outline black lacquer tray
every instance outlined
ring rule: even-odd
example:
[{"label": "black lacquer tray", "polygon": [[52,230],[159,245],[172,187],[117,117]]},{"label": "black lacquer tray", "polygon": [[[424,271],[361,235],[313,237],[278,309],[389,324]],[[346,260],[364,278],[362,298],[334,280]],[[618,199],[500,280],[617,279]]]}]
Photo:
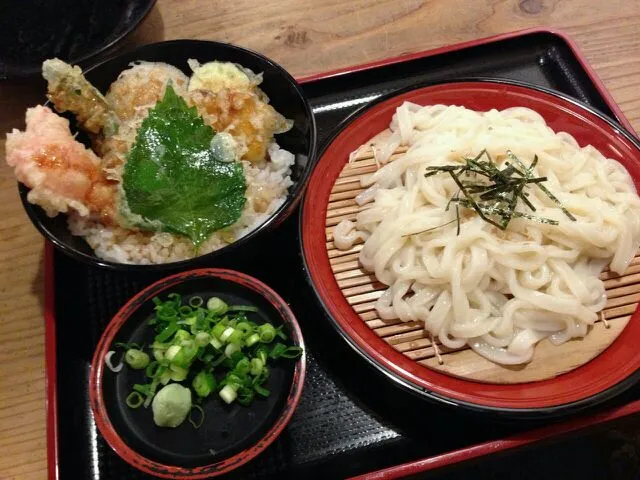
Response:
[{"label": "black lacquer tray", "polygon": [[[398,478],[405,475],[434,478],[430,470],[443,466],[445,478],[502,478],[505,463],[530,464],[528,474],[545,462],[530,461],[531,452],[542,448],[542,440],[565,438],[568,433],[640,411],[640,390],[634,389],[600,408],[564,422],[534,421],[508,423],[428,403],[395,386],[356,355],[327,322],[307,288],[298,249],[298,216],[294,214],[261,245],[265,254],[262,261],[216,265],[243,271],[267,283],[289,302],[300,323],[308,348],[308,373],[299,407],[279,439],[257,458],[227,477],[252,479],[275,478]],[[113,480],[150,478],[127,465],[109,448],[96,429],[89,407],[87,381],[92,354],[105,325],[126,300],[159,277],[116,273],[80,264],[47,245],[45,263],[46,341],[48,409],[48,458],[50,479],[90,479]],[[631,127],[571,41],[561,33],[541,29],[510,34],[300,79],[314,109],[321,143],[344,117],[367,102],[387,92],[419,82],[469,77],[498,77],[519,80],[557,90],[581,100]],[[508,457],[488,454],[536,443],[534,447]],[[596,478],[597,471],[584,462],[574,473],[585,472],[580,478]],[[545,478],[563,478],[563,469],[547,473]]]}]

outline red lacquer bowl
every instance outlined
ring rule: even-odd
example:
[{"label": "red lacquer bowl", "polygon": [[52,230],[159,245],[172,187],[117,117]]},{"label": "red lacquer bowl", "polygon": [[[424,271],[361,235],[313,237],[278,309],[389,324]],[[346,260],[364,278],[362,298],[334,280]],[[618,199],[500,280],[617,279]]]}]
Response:
[{"label": "red lacquer bowl", "polygon": [[581,146],[591,144],[607,157],[618,160],[630,172],[638,190],[640,186],[640,143],[622,127],[600,113],[569,97],[516,82],[496,80],[472,80],[436,84],[399,92],[383,97],[351,116],[339,127],[322,154],[311,178],[300,214],[300,241],[309,282],[332,323],[353,348],[388,377],[422,396],[471,409],[524,416],[555,415],[569,413],[607,400],[629,388],[640,379],[640,348],[636,345],[640,334],[640,324],[637,310],[624,330],[613,344],[593,360],[570,372],[551,379],[530,383],[505,385],[489,384],[455,378],[424,367],[397,351],[374,333],[359,317],[340,291],[331,270],[325,242],[325,220],[329,194],[351,152],[388,127],[396,108],[405,101],[426,105],[436,104],[457,105],[480,111],[521,106],[536,110],[554,131],[565,131],[574,136]]},{"label": "red lacquer bowl", "polygon": [[186,301],[192,294],[206,298],[218,296],[230,304],[256,306],[260,312],[248,314],[251,320],[259,322],[267,320],[275,325],[282,325],[289,338],[287,342],[305,348],[302,335],[298,324],[288,305],[270,288],[256,279],[235,271],[220,269],[198,269],[170,276],[151,285],[132,298],[115,316],[108,325],[98,344],[92,362],[89,386],[90,402],[95,421],[100,432],[113,450],[129,464],[151,475],[174,479],[198,479],[209,478],[229,472],[251,460],[263,451],[279,436],[289,421],[299,401],[305,377],[305,353],[297,360],[279,360],[269,364],[270,374],[266,387],[271,391],[270,397],[257,399],[248,407],[235,404],[227,406],[214,394],[200,404],[206,413],[202,425],[197,429],[187,422],[174,429],[157,427],[153,422],[151,408],[130,409],[123,402],[135,383],[148,383],[143,371],[135,371],[126,367],[117,374],[105,368],[104,357],[116,342],[148,344],[154,340],[155,332],[147,323],[153,310],[153,296],[164,298],[170,293],[180,293]]}]

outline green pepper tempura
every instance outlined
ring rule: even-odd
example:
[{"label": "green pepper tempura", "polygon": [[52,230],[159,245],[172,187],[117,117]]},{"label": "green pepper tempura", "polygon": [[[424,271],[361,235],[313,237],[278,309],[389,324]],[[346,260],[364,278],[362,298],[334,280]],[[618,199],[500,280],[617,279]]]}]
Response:
[{"label": "green pepper tempura", "polygon": [[[281,343],[288,339],[281,327],[276,327],[270,323],[259,324],[249,319],[246,315],[259,311],[253,306],[230,306],[217,296],[206,300],[195,295],[185,304],[179,294],[172,293],[164,301],[154,297],[154,315],[148,322],[156,331],[154,341],[148,348],[149,353],[145,352],[145,346],[116,344],[126,348],[125,363],[134,369],[145,371],[148,383],[135,385],[126,400],[127,405],[132,408],[152,406],[154,422],[159,426],[176,427],[183,423],[193,408],[203,411],[197,404],[215,393],[227,404],[237,402],[242,405],[251,405],[256,395],[266,397],[271,393],[265,386],[269,376],[269,362],[280,358],[293,359],[301,357],[302,348]],[[195,427],[202,423],[202,417],[198,425],[189,419]]]}]

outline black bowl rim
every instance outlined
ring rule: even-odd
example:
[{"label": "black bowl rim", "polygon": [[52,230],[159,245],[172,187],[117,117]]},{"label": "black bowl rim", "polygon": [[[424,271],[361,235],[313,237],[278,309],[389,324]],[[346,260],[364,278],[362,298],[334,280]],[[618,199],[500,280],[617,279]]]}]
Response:
[{"label": "black bowl rim", "polygon": [[315,117],[311,106],[300,85],[291,74],[278,64],[260,53],[249,49],[228,43],[203,40],[178,39],[143,45],[132,50],[116,54],[84,69],[82,73],[88,73],[115,59],[125,55],[131,55],[151,49],[162,48],[167,45],[192,45],[196,44],[222,47],[252,55],[281,73],[283,77],[291,84],[303,103],[307,117],[309,118],[311,130],[310,147],[307,153],[308,161],[299,179],[294,185],[293,191],[287,194],[285,201],[261,224],[241,238],[232,243],[212,252],[186,260],[157,264],[134,264],[120,263],[107,260],[81,252],[56,238],[51,231],[42,224],[38,215],[47,215],[42,211],[38,211],[39,207],[28,202],[27,198],[28,188],[18,181],[18,189],[23,206],[31,221],[44,237],[66,254],[83,263],[115,271],[130,271],[150,273],[155,272],[176,271],[213,261],[222,254],[227,254],[233,251],[237,251],[255,237],[268,231],[272,230],[289,217],[303,196],[307,184],[317,160],[317,130]]},{"label": "black bowl rim", "polygon": [[[77,57],[69,59],[69,62],[76,64],[82,63],[107,51],[130,35],[144,20],[149,14],[157,2],[157,0],[146,0],[146,4],[137,17],[131,22],[127,26],[119,35],[115,37],[109,42],[99,45],[98,48],[91,49],[82,54]],[[27,79],[37,75],[40,67],[34,66],[30,68],[23,69],[15,68],[8,69],[0,79],[12,80]]]},{"label": "black bowl rim", "polygon": [[[321,306],[323,315],[346,343],[376,371],[403,389],[419,397],[436,404],[462,408],[470,413],[489,415],[510,419],[532,420],[549,419],[575,414],[603,403],[628,390],[640,381],[640,368],[618,383],[600,392],[580,400],[550,407],[524,408],[509,408],[489,406],[451,398],[414,384],[388,369],[373,358],[352,339],[330,313],[316,288],[309,272],[303,246],[303,215],[306,193],[302,199],[298,215],[298,236],[299,254],[302,260],[305,279],[317,302]],[[502,84],[517,86],[539,91],[563,99],[580,107],[603,120],[619,134],[626,138],[640,151],[640,140],[633,135],[618,122],[595,108],[573,97],[549,88],[539,86],[526,82],[498,77],[461,77],[446,80],[421,82],[384,94],[359,108],[339,123],[325,141],[317,156],[317,162],[321,159],[327,149],[341,132],[356,119],[378,104],[402,94],[418,89],[436,85],[471,82]]]}]

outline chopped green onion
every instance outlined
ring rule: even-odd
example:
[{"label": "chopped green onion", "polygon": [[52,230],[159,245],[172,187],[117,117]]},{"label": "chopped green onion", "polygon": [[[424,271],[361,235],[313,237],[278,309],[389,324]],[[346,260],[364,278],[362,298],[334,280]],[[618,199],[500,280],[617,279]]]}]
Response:
[{"label": "chopped green onion", "polygon": [[255,330],[255,325],[246,321],[241,321],[236,325],[236,329],[241,331],[242,333],[246,334]]},{"label": "chopped green onion", "polygon": [[173,361],[176,356],[180,351],[182,347],[178,345],[173,345],[169,347],[165,353],[166,360]]},{"label": "chopped green onion", "polygon": [[222,334],[224,333],[227,328],[226,324],[221,323],[217,323],[214,327],[211,332],[211,334],[214,338],[221,339]]},{"label": "chopped green onion", "polygon": [[138,408],[143,405],[144,401],[144,397],[139,393],[136,391],[132,391],[126,398],[125,403],[131,408]]},{"label": "chopped green onion", "polygon": [[214,368],[223,363],[227,358],[227,356],[223,353],[221,354],[220,354],[218,358],[211,363],[212,367],[214,367]]},{"label": "chopped green onion", "polygon": [[264,366],[264,362],[259,358],[252,358],[250,362],[250,374],[254,376],[259,375],[262,370]]},{"label": "chopped green onion", "polygon": [[172,293],[167,296],[168,300],[173,302],[180,306],[181,302],[182,304],[181,295],[176,293]]},{"label": "chopped green onion", "polygon": [[162,330],[157,336],[156,334],[155,341],[158,342],[163,342],[167,340],[178,330],[178,326],[177,321],[172,321],[169,325]]},{"label": "chopped green onion", "polygon": [[146,409],[150,405],[155,395],[155,391],[158,385],[159,381],[157,377],[156,377],[152,379],[152,383],[149,386],[149,393],[148,393],[144,403],[143,405]]},{"label": "chopped green onion", "polygon": [[197,308],[202,306],[204,302],[203,303],[203,298],[199,296],[194,296],[189,299],[189,305],[194,308]]},{"label": "chopped green onion", "polygon": [[163,306],[157,310],[156,315],[159,320],[168,321],[177,320],[178,313],[176,309],[171,306]]},{"label": "chopped green onion", "polygon": [[226,385],[220,390],[219,395],[225,403],[230,404],[237,398],[237,393],[235,389],[230,385]]},{"label": "chopped green onion", "polygon": [[210,342],[209,342],[211,346],[217,350],[218,350],[224,345],[214,336],[212,336]]},{"label": "chopped green onion", "polygon": [[299,358],[302,354],[304,350],[300,347],[296,346],[289,346],[285,351],[281,356],[281,357],[291,359]]},{"label": "chopped green onion", "polygon": [[138,384],[134,384],[133,389],[135,391],[146,396],[147,395],[149,394],[149,385]]},{"label": "chopped green onion", "polygon": [[178,321],[178,324],[182,325],[186,325],[191,326],[195,325],[197,318],[198,317],[192,316],[180,321]]},{"label": "chopped green onion", "polygon": [[276,329],[276,335],[283,340],[287,340],[288,338],[288,336],[282,331],[283,327],[284,326],[281,326]]},{"label": "chopped green onion", "polygon": [[267,389],[259,385],[254,385],[254,390],[260,395],[264,397],[268,397],[270,393],[271,392]]},{"label": "chopped green onion", "polygon": [[281,343],[276,343],[273,347],[269,354],[269,357],[275,359],[280,358],[287,348],[287,346]]},{"label": "chopped green onion", "polygon": [[180,367],[176,365],[170,365],[169,369],[171,372],[171,380],[178,382],[185,380],[188,374],[188,369]]},{"label": "chopped green onion", "polygon": [[227,342],[227,341],[231,335],[235,332],[235,329],[233,327],[229,327],[224,330],[224,331],[219,337],[222,342]]},{"label": "chopped green onion", "polygon": [[210,335],[206,332],[198,332],[195,336],[195,342],[198,347],[203,347],[209,343],[211,339]]},{"label": "chopped green onion", "polygon": [[154,361],[149,363],[146,367],[145,373],[147,377],[152,378],[156,376],[161,365],[158,361]]},{"label": "chopped green onion", "polygon": [[[192,424],[195,429],[199,429],[203,423],[204,421],[204,415],[205,417],[204,411],[199,405],[193,404],[191,407],[192,409],[189,414],[188,419],[188,421]],[[194,421],[192,417],[192,413],[193,409],[195,409],[199,411],[200,415],[200,417],[199,422]]]},{"label": "chopped green onion", "polygon": [[228,343],[239,343],[242,341],[244,334],[243,332],[237,329],[234,329],[233,333],[231,333],[227,339]]},{"label": "chopped green onion", "polygon": [[245,345],[248,347],[250,347],[260,341],[260,335],[256,333],[252,333],[245,341]]},{"label": "chopped green onion", "polygon": [[241,347],[236,343],[231,343],[226,346],[226,347],[224,352],[227,357],[229,357],[234,353],[239,351]]},{"label": "chopped green onion", "polygon": [[121,371],[123,367],[123,363],[121,362],[114,366],[111,362],[111,358],[116,352],[112,350],[109,350],[105,355],[104,361],[107,366],[112,372],[117,373]]},{"label": "chopped green onion", "polygon": [[273,341],[276,335],[276,331],[274,327],[270,323],[266,323],[258,326],[258,333],[260,336],[260,341],[264,343],[269,343]]},{"label": "chopped green onion", "polygon": [[191,336],[186,330],[181,329],[177,331],[176,332],[173,340],[175,344],[179,344],[180,341],[184,340],[188,340],[192,337]]},{"label": "chopped green onion", "polygon": [[211,297],[207,302],[207,309],[217,315],[222,315],[227,312],[228,308],[227,304],[224,301],[217,297]]},{"label": "chopped green onion", "polygon": [[131,342],[133,343],[115,342],[114,346],[122,348],[126,350],[129,349],[134,348],[140,350],[142,349],[140,345],[136,343]]},{"label": "chopped green onion", "polygon": [[205,371],[201,371],[195,376],[193,380],[192,385],[196,394],[200,397],[208,397],[215,388],[215,379],[213,375]]},{"label": "chopped green onion", "polygon": [[235,367],[234,368],[234,372],[235,372],[241,375],[246,375],[249,371],[251,367],[251,364],[248,358],[244,357],[237,362]]},{"label": "chopped green onion", "polygon": [[183,341],[179,351],[170,359],[171,363],[183,367],[188,367],[193,360],[196,356],[198,351],[198,347],[196,346],[194,341],[189,340],[187,341]]},{"label": "chopped green onion", "polygon": [[173,373],[175,373],[171,370],[167,368],[167,369],[163,370],[159,377],[159,382],[163,385],[167,385],[172,379]]},{"label": "chopped green onion", "polygon": [[269,351],[267,347],[262,345],[256,349],[254,355],[262,361],[264,365],[266,365],[268,356],[269,356]]},{"label": "chopped green onion", "polygon": [[[264,387],[270,373],[267,364],[269,358],[295,358],[303,353],[299,347],[291,347],[279,342],[269,346],[277,336],[284,340],[283,325],[277,328],[269,322],[259,325],[247,318],[247,312],[258,312],[257,308],[250,306],[229,306],[218,297],[209,298],[204,309],[205,299],[197,296],[191,297],[184,305],[180,294],[171,294],[165,302],[157,297],[152,299],[155,307],[153,316],[147,324],[153,325],[156,332],[154,340],[145,353],[145,346],[121,343],[115,345],[126,348],[125,361],[133,369],[144,369],[150,384],[135,384],[126,404],[133,408],[154,404],[154,422],[159,414],[170,415],[157,424],[161,426],[176,426],[182,422],[173,411],[175,405],[186,415],[186,407],[191,408],[191,402],[186,396],[180,399],[169,392],[194,394],[197,402],[201,402],[215,391],[226,404],[236,401],[243,405],[249,405],[257,395],[268,397],[270,391]],[[189,419],[196,429],[202,424],[202,415],[198,422],[191,418],[189,409]],[[221,373],[225,376],[217,382],[216,373]],[[203,414],[200,406],[193,406]],[[191,388],[185,388],[187,380]],[[148,358],[153,353],[153,362]],[[155,400],[162,393],[162,399]]]},{"label": "chopped green onion", "polygon": [[268,378],[270,373],[269,368],[265,365],[258,375],[252,380],[252,384],[255,386],[256,385],[261,385],[266,382]]},{"label": "chopped green onion", "polygon": [[149,355],[137,349],[131,348],[126,351],[125,354],[124,359],[127,364],[134,369],[138,369],[137,370],[145,368],[149,365]]},{"label": "chopped green onion", "polygon": [[250,404],[252,401],[254,397],[254,392],[252,389],[245,387],[241,387],[238,391],[238,395],[237,399],[240,404],[245,406]]},{"label": "chopped green onion", "polygon": [[159,362],[160,362],[164,361],[165,357],[165,351],[157,348],[154,348],[153,351],[153,355],[155,360]]},{"label": "chopped green onion", "polygon": [[236,305],[232,306],[228,306],[227,311],[229,312],[233,312],[235,311],[240,312],[257,312],[260,310],[256,307],[252,306],[247,306]]}]

